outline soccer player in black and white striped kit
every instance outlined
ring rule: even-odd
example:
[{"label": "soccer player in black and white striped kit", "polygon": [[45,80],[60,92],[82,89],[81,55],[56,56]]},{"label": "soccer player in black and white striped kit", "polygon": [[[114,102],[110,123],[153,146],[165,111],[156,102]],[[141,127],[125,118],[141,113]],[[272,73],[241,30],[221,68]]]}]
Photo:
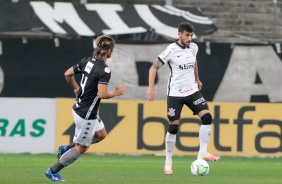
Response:
[{"label": "soccer player in black and white striped kit", "polygon": [[[73,89],[76,96],[76,101],[72,109],[75,125],[75,134],[73,140],[75,146],[67,151],[59,158],[58,162],[48,169],[45,173],[46,176],[53,181],[62,182],[63,180],[58,172],[65,167],[73,163],[84,153],[85,153],[92,142],[95,134],[106,136],[106,131],[103,122],[99,117],[97,113],[101,99],[107,99],[125,94],[126,88],[121,85],[117,86],[113,92],[108,91],[108,85],[111,75],[111,70],[106,64],[107,59],[110,58],[114,50],[115,42],[111,35],[102,35],[96,39],[96,46],[93,57],[84,58],[77,64],[69,68],[65,73],[65,77],[67,82]],[[79,85],[76,83],[75,74],[81,74],[81,79]]]},{"label": "soccer player in black and white striped kit", "polygon": [[196,57],[198,50],[197,44],[193,43],[192,39],[194,32],[194,27],[187,22],[181,22],[178,27],[178,35],[179,39],[175,42],[169,45],[158,57],[154,62],[149,71],[149,86],[147,95],[148,101],[153,101],[155,97],[154,92],[154,83],[157,71],[159,69],[165,64],[167,64],[169,69],[169,75],[167,89],[167,116],[169,120],[168,131],[165,138],[166,152],[166,157],[164,169],[164,173],[168,175],[173,175],[172,164],[172,152],[175,145],[180,119],[181,112],[184,104],[191,109],[194,115],[198,115],[202,122],[199,130],[200,148],[198,155],[198,159],[203,159],[207,161],[216,161],[220,159],[220,156],[215,156],[207,152],[207,147],[210,136],[212,118],[207,103],[200,92],[202,84],[199,78],[197,61]]}]

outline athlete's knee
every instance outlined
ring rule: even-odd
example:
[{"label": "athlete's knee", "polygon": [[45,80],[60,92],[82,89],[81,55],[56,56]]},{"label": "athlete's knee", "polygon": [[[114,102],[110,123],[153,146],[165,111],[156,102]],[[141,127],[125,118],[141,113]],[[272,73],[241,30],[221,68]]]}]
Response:
[{"label": "athlete's knee", "polygon": [[95,133],[93,138],[91,144],[95,144],[101,141],[106,138],[107,134],[106,130],[105,129],[105,128],[101,130],[96,132]]},{"label": "athlete's knee", "polygon": [[75,149],[76,149],[78,153],[82,154],[86,152],[88,148],[88,146],[80,145],[81,144],[76,144]]},{"label": "athlete's knee", "polygon": [[102,131],[104,132],[100,134],[95,138],[99,139],[99,141],[101,141],[106,138],[107,134],[107,132],[106,131]]},{"label": "athlete's knee", "polygon": [[203,125],[210,125],[212,121],[212,115],[209,113],[204,114],[201,118],[202,124]]},{"label": "athlete's knee", "polygon": [[97,141],[97,143],[101,141],[106,138],[107,134],[104,134],[98,137],[96,137]]},{"label": "athlete's knee", "polygon": [[101,142],[102,140],[106,138],[107,134],[99,135],[101,136],[96,136],[96,133],[93,139],[92,138],[91,144],[95,144]]},{"label": "athlete's knee", "polygon": [[178,130],[179,125],[177,124],[169,124],[168,132],[171,134],[175,134],[179,131]]}]

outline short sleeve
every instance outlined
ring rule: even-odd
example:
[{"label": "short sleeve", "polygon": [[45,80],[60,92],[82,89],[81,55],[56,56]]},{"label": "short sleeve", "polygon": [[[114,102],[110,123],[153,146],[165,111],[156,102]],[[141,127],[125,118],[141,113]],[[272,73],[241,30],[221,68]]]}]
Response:
[{"label": "short sleeve", "polygon": [[190,46],[191,47],[191,51],[194,57],[196,57],[198,52],[198,45],[192,42]]},{"label": "short sleeve", "polygon": [[77,64],[72,67],[75,74],[81,73],[85,65],[87,64],[88,58],[85,58],[83,59]]},{"label": "short sleeve", "polygon": [[171,47],[169,45],[166,49],[166,50],[163,51],[158,57],[158,58],[163,64],[167,63],[170,59],[170,55],[172,51]]},{"label": "short sleeve", "polygon": [[99,79],[99,82],[97,83],[102,84],[108,84],[109,81],[111,77],[111,71],[109,67],[105,67],[103,72],[102,73],[102,74]]}]

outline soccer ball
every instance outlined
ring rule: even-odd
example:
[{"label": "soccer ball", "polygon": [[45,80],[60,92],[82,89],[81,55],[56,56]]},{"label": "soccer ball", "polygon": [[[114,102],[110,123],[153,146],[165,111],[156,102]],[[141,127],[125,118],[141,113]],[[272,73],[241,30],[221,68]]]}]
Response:
[{"label": "soccer ball", "polygon": [[208,174],[209,172],[209,165],[205,160],[201,159],[198,159],[194,161],[191,165],[191,172],[193,175],[200,176],[204,176]]}]

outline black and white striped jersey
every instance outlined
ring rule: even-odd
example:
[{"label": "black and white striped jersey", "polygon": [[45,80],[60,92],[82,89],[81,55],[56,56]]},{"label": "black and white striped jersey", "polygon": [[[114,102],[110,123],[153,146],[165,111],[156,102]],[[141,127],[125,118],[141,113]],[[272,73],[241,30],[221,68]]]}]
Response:
[{"label": "black and white striped jersey", "polygon": [[198,51],[198,47],[196,43],[191,42],[190,46],[185,48],[180,45],[176,42],[174,42],[167,47],[166,50],[161,53],[158,58],[163,64],[167,63],[169,70],[169,75],[167,89],[167,96],[174,96],[179,97],[188,96],[198,91],[198,86],[195,80],[194,67],[195,67],[196,57]]},{"label": "black and white striped jersey", "polygon": [[79,84],[80,88],[79,93],[77,97],[76,102],[73,107],[74,111],[83,119],[96,119],[97,113],[101,99],[98,95],[98,84],[103,84],[107,85],[111,77],[111,70],[101,58],[97,59],[92,57],[88,57],[81,60],[78,64],[73,66],[74,74],[81,74],[81,79]]}]

